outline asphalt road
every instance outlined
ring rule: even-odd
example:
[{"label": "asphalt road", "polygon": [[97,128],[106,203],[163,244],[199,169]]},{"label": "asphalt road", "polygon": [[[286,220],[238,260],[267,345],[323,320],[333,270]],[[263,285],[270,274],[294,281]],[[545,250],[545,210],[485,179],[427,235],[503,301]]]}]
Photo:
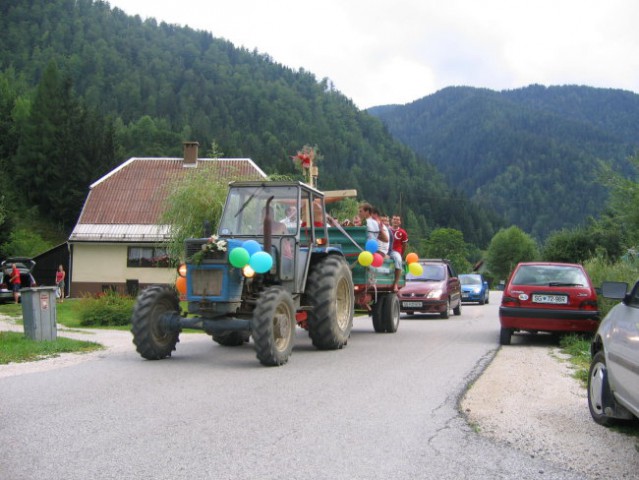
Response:
[{"label": "asphalt road", "polygon": [[358,317],[348,346],[340,351],[315,351],[305,331],[298,329],[295,349],[287,366],[267,368],[258,364],[251,344],[236,348],[220,347],[204,334],[183,335],[173,358],[161,361],[144,361],[134,350],[114,352],[63,368],[0,378],[0,478],[4,480],[39,479],[432,479],[579,479],[583,477],[543,460],[492,442],[475,433],[458,410],[458,400],[491,359],[498,347],[497,301],[485,306],[464,305],[461,316],[446,320],[424,316],[403,317],[397,334],[374,334],[370,318]]}]

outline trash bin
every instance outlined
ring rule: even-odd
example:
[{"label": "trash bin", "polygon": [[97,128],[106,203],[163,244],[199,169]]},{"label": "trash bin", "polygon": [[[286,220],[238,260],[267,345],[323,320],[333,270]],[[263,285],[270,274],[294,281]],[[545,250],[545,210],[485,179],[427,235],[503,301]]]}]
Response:
[{"label": "trash bin", "polygon": [[56,340],[57,336],[56,293],[56,287],[34,287],[30,288],[20,289],[21,297],[24,329],[26,337],[36,341],[51,340]]}]

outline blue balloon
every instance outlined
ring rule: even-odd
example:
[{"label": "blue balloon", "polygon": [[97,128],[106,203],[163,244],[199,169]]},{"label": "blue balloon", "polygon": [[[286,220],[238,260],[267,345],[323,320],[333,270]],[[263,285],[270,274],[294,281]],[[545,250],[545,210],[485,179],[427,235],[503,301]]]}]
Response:
[{"label": "blue balloon", "polygon": [[378,250],[378,244],[376,240],[374,239],[368,239],[365,245],[365,250],[370,252],[371,253],[376,253]]},{"label": "blue balloon", "polygon": [[250,267],[257,273],[264,273],[270,270],[273,264],[273,259],[271,255],[266,252],[260,251],[252,255],[249,262]]},{"label": "blue balloon", "polygon": [[257,241],[253,240],[246,240],[242,245],[243,248],[246,249],[251,256],[255,253],[262,251],[262,247]]}]

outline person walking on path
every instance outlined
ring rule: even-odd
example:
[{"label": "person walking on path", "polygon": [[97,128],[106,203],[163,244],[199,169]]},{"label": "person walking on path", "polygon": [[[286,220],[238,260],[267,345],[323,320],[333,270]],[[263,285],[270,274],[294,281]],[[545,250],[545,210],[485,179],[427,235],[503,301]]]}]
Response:
[{"label": "person walking on path", "polygon": [[63,302],[65,294],[65,280],[66,274],[63,265],[59,265],[58,269],[56,272],[55,282],[58,290],[59,302]]},{"label": "person walking on path", "polygon": [[14,262],[12,265],[12,272],[10,277],[10,281],[12,285],[12,289],[15,302],[17,305],[19,302],[19,292],[21,288],[21,283],[20,272],[17,267],[17,266]]}]

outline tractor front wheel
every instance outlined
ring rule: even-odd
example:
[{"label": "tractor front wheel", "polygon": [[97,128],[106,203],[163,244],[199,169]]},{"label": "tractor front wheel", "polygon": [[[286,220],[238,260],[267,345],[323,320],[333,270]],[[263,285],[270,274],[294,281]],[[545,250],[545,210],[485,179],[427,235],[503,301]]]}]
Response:
[{"label": "tractor front wheel", "polygon": [[180,313],[178,293],[171,287],[163,286],[151,286],[141,292],[136,301],[131,319],[132,325],[133,342],[139,354],[144,358],[151,360],[157,360],[171,356],[171,352],[175,350],[176,344],[179,340],[179,331],[168,331],[163,324],[162,317],[168,313]]},{"label": "tractor front wheel", "polygon": [[290,293],[279,287],[271,287],[262,293],[253,314],[252,325],[252,335],[258,360],[265,366],[278,366],[286,363],[292,351],[294,342],[296,324],[294,303]]}]

